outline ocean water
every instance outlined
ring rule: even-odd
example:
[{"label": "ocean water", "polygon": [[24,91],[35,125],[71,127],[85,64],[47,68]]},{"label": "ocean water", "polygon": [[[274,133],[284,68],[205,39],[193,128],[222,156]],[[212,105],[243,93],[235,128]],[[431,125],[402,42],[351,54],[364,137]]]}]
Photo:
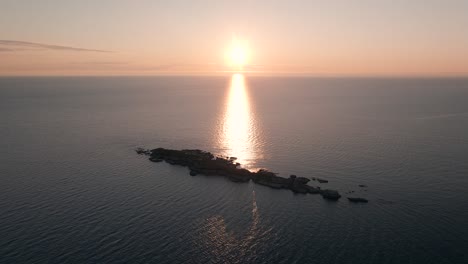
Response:
[{"label": "ocean water", "polygon": [[[468,79],[274,78],[237,75],[221,77],[112,77],[0,78],[0,263],[428,263],[468,263]],[[312,185],[339,190],[344,197],[337,202],[325,201],[320,195],[298,195],[286,190],[276,190],[250,183],[233,183],[221,177],[189,176],[187,168],[152,162],[134,152],[135,147],[198,148],[226,156],[235,156],[248,169],[266,168],[286,177],[290,174],[328,179],[329,184],[310,181]],[[354,204],[347,201],[348,196],[369,198],[369,204]]]}]

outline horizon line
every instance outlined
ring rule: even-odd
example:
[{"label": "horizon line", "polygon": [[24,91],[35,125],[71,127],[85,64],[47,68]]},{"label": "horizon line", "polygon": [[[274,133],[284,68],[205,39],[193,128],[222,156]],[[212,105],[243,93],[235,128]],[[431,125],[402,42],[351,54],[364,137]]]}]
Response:
[{"label": "horizon line", "polygon": [[218,77],[227,76],[235,74],[241,74],[254,77],[291,77],[322,78],[402,78],[406,78],[410,79],[413,78],[436,79],[451,79],[468,78],[468,73],[458,74],[317,74],[295,73],[268,73],[229,71],[230,72],[208,73],[163,73],[141,74],[54,74],[56,75],[48,74],[29,74],[31,75],[22,74],[4,75],[0,74],[0,78],[19,78],[62,77]]}]

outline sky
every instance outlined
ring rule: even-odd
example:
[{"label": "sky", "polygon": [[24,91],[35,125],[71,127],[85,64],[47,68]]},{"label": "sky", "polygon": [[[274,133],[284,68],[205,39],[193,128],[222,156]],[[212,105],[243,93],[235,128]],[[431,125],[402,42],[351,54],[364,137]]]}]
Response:
[{"label": "sky", "polygon": [[345,0],[231,1],[219,0],[215,1],[103,0],[0,0],[0,76],[19,75],[174,75],[216,75],[239,70],[230,65],[226,55],[234,39],[242,40],[248,48],[248,62],[241,69],[252,74],[331,76],[468,76],[468,0]]}]

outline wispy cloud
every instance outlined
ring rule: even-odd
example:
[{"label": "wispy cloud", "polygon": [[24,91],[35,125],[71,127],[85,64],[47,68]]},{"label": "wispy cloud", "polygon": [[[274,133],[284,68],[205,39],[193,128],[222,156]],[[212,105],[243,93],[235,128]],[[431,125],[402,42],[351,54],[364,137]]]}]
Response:
[{"label": "wispy cloud", "polygon": [[16,51],[14,49],[6,48],[4,48],[0,47],[0,52],[11,52]]},{"label": "wispy cloud", "polygon": [[127,65],[131,63],[128,61],[83,61],[81,62],[72,62],[69,64],[74,65]]},{"label": "wispy cloud", "polygon": [[112,51],[92,49],[81,48],[75,47],[56,45],[38,43],[21,41],[11,40],[0,40],[0,52],[9,52],[16,51],[18,47],[19,48],[29,48],[43,50],[58,50],[65,51],[88,52],[103,52],[107,53]]}]

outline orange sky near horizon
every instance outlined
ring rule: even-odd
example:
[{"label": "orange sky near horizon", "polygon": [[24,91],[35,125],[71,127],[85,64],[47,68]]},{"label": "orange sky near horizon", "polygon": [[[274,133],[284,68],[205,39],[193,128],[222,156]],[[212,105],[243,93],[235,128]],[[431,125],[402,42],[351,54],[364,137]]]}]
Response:
[{"label": "orange sky near horizon", "polygon": [[239,71],[226,56],[235,37],[248,43],[248,59],[242,70],[249,74],[270,75],[351,76],[468,76],[468,1],[456,0],[448,1],[436,0],[394,1],[372,0],[324,1],[235,1],[172,1],[165,3],[147,0],[136,1],[113,0],[91,1],[61,1],[55,0],[29,1],[3,0],[0,6],[0,76],[72,75],[216,75]]}]

